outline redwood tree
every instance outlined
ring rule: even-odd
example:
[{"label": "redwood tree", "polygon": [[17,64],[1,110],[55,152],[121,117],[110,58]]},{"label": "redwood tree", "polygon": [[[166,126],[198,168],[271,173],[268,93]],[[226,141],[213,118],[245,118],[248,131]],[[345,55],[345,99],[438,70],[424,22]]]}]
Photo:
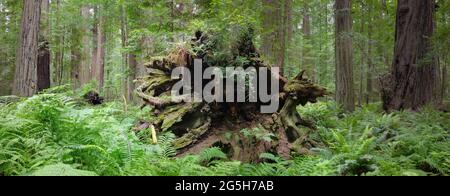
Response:
[{"label": "redwood tree", "polygon": [[91,79],[91,45],[90,43],[91,41],[90,37],[88,33],[84,33],[82,32],[87,32],[89,31],[90,23],[90,13],[91,7],[89,6],[83,5],[81,8],[81,15],[82,19],[81,30],[81,43],[80,57],[79,72],[79,76],[80,86],[82,86],[88,83]]},{"label": "redwood tree", "polygon": [[283,9],[290,10],[285,8],[290,7],[291,1],[269,0],[262,0],[262,4],[263,8],[262,13],[262,20],[264,32],[262,36],[262,41],[261,50],[262,54],[272,62],[278,67],[280,67],[280,71],[283,76],[286,55],[286,51],[288,44],[286,39],[289,33],[285,30],[290,20],[288,16],[290,11],[283,13]]},{"label": "redwood tree", "polygon": [[50,87],[50,62],[51,60],[49,44],[50,24],[49,20],[50,6],[50,0],[42,0],[41,5],[41,10],[40,27],[39,44],[38,53],[37,76],[37,83],[38,91],[41,91]]},{"label": "redwood tree", "polygon": [[94,47],[93,52],[91,72],[91,77],[98,82],[98,90],[101,91],[104,85],[104,77],[105,55],[105,45],[106,41],[105,28],[105,17],[103,14],[103,6],[98,6],[94,8],[95,15],[94,20],[93,35]]},{"label": "redwood tree", "polygon": [[13,87],[13,94],[20,96],[32,96],[38,91],[37,78],[38,49],[39,26],[41,11],[41,0],[23,0],[23,7],[21,27],[21,31],[19,39],[19,45],[17,51],[16,62],[15,75]]},{"label": "redwood tree", "polygon": [[307,77],[313,80],[314,81],[316,80],[315,76],[316,74],[315,73],[316,69],[314,68],[312,55],[311,52],[312,51],[311,44],[312,32],[311,15],[309,5],[307,1],[303,4],[304,6],[302,24],[303,37],[304,41],[304,46],[302,52],[302,64],[303,68],[306,72]]},{"label": "redwood tree", "polygon": [[435,95],[436,91],[436,83],[438,80],[436,61],[434,57],[431,53],[431,36],[433,35],[434,27],[433,15],[435,4],[434,0],[398,0],[397,16],[396,23],[396,37],[394,55],[394,60],[391,74],[384,78],[382,82],[383,88],[383,95],[384,109],[389,111],[394,110],[411,109],[416,110],[425,105],[433,102],[437,100]]},{"label": "redwood tree", "polygon": [[353,53],[352,39],[351,35],[352,31],[351,2],[351,0],[336,0],[335,8],[336,10],[335,18],[336,32],[336,100],[339,105],[343,107],[346,112],[350,112],[354,111],[355,107],[355,97],[353,75],[353,62],[352,64],[353,57],[352,53]]}]

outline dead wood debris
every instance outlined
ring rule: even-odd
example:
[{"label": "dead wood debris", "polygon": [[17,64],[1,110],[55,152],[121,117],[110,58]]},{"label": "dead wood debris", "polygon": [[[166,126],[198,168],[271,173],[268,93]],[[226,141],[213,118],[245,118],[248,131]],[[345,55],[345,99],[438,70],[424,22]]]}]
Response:
[{"label": "dead wood debris", "polygon": [[[155,107],[156,120],[150,123],[141,123],[137,130],[145,129],[154,126],[157,132],[172,131],[177,137],[173,144],[179,151],[180,156],[190,153],[196,153],[206,148],[216,146],[221,148],[233,159],[249,162],[257,162],[261,153],[268,152],[276,154],[284,158],[289,159],[293,153],[307,154],[311,148],[319,146],[321,141],[312,141],[309,136],[314,127],[313,123],[303,120],[295,108],[298,106],[316,102],[318,98],[327,94],[326,89],[313,83],[304,77],[303,72],[293,79],[289,80],[275,73],[270,75],[280,81],[282,91],[279,95],[281,104],[277,113],[271,114],[260,114],[260,106],[265,103],[188,103],[173,101],[170,96],[171,87],[178,81],[171,79],[171,71],[175,68],[181,66],[193,69],[193,63],[196,58],[203,59],[204,67],[215,66],[222,66],[226,62],[227,66],[260,67],[271,67],[260,59],[252,40],[252,31],[245,31],[233,46],[228,56],[220,58],[216,56],[219,49],[217,42],[213,35],[198,31],[188,46],[178,45],[165,57],[156,57],[144,65],[149,69],[148,75],[135,81],[140,84],[136,90],[137,95],[142,98],[146,106]],[[245,59],[244,63],[237,64],[238,59]]]}]

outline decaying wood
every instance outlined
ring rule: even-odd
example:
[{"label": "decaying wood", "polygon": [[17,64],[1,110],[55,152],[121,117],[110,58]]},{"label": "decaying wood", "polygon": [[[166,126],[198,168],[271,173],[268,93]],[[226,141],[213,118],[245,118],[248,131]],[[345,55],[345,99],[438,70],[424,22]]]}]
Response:
[{"label": "decaying wood", "polygon": [[[219,147],[232,158],[246,162],[257,162],[261,153],[268,152],[276,154],[284,158],[289,159],[293,153],[307,154],[311,148],[316,147],[320,142],[312,141],[309,136],[310,131],[314,130],[313,124],[302,119],[297,111],[297,106],[316,102],[318,98],[326,95],[326,89],[313,83],[303,77],[303,72],[293,79],[289,80],[275,73],[270,74],[272,78],[278,79],[281,85],[279,112],[271,114],[260,114],[260,107],[265,103],[188,103],[175,101],[170,98],[171,88],[178,80],[171,80],[171,72],[174,68],[182,66],[193,69],[194,58],[203,59],[204,67],[219,66],[223,63],[215,59],[213,55],[218,49],[214,43],[214,38],[209,34],[197,32],[189,47],[178,45],[165,57],[155,57],[145,65],[149,71],[148,75],[135,81],[140,85],[136,88],[136,94],[144,100],[145,106],[154,107],[156,118],[152,123],[140,123],[138,130],[154,127],[157,132],[163,132],[172,131],[177,137],[173,144],[178,150],[180,156],[191,153],[196,153],[213,146]],[[246,63],[242,67],[270,67],[260,59],[252,41],[251,30],[241,36],[226,59],[230,59],[227,65],[238,66],[234,61],[238,58],[246,58]]]}]

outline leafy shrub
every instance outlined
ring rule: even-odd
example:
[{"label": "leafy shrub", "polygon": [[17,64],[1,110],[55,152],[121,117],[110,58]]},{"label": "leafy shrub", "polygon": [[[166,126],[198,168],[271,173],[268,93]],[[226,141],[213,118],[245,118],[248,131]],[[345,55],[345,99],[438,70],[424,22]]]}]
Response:
[{"label": "leafy shrub", "polygon": [[299,108],[299,112],[307,119],[313,119],[316,123],[322,140],[328,144],[328,148],[315,150],[323,159],[332,161],[340,175],[386,175],[390,176],[411,175],[450,175],[450,170],[448,166],[450,149],[449,144],[450,131],[449,114],[436,111],[430,108],[426,108],[417,113],[405,111],[388,114],[382,114],[379,104],[372,104],[360,109],[352,114],[346,115],[340,115],[339,109],[334,109],[330,103],[318,103]]},{"label": "leafy shrub", "polygon": [[60,163],[52,165],[48,165],[35,171],[28,175],[31,176],[97,176],[97,174],[93,172],[74,169],[72,166]]},{"label": "leafy shrub", "polygon": [[[254,164],[244,164],[240,162],[228,160],[226,155],[217,148],[206,149],[201,154],[176,157],[176,151],[172,144],[176,136],[169,132],[158,134],[158,144],[154,145],[139,139],[150,137],[148,132],[135,133],[131,131],[138,119],[152,120],[151,110],[129,106],[125,112],[123,103],[114,102],[106,103],[100,106],[92,106],[81,104],[75,97],[82,92],[73,92],[62,86],[21,101],[0,105],[0,175],[98,175],[189,176],[293,176],[363,175],[390,176],[450,175],[450,131],[449,115],[427,108],[418,113],[406,112],[398,112],[387,115],[379,111],[379,104],[372,104],[351,114],[344,114],[331,102],[323,102],[304,106],[297,108],[303,118],[316,122],[318,139],[322,140],[326,145],[319,149],[312,149],[315,155],[295,157],[291,160],[284,160],[276,155],[268,153],[261,154],[262,163]],[[251,139],[271,141],[274,139],[272,134],[255,129],[241,132]]]}]

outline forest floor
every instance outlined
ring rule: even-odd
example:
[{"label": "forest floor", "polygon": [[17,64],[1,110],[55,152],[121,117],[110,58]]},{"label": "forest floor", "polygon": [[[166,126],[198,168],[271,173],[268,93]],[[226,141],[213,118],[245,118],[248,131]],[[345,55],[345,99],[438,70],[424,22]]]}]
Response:
[{"label": "forest floor", "polygon": [[265,153],[260,155],[261,162],[250,164],[231,160],[218,148],[209,148],[200,153],[177,158],[172,142],[176,137],[170,132],[158,135],[158,143],[153,145],[152,134],[150,130],[135,132],[134,129],[141,120],[152,121],[151,109],[147,108],[142,110],[137,106],[126,106],[120,102],[109,102],[96,106],[91,106],[76,98],[84,94],[82,90],[75,92],[60,87],[30,98],[12,102],[8,101],[0,102],[0,175],[57,175],[94,175],[109,176],[113,175],[166,176],[327,176],[343,175],[350,176],[360,175],[379,176],[450,176],[450,114],[427,108],[417,113],[410,112],[382,113],[380,104],[374,103],[359,109],[355,112],[347,115],[337,109],[334,102],[321,102],[297,108],[304,118],[315,121],[317,129],[311,137],[316,137],[325,142],[326,147],[314,150],[312,155],[297,155],[291,160],[284,160],[276,155]]}]

